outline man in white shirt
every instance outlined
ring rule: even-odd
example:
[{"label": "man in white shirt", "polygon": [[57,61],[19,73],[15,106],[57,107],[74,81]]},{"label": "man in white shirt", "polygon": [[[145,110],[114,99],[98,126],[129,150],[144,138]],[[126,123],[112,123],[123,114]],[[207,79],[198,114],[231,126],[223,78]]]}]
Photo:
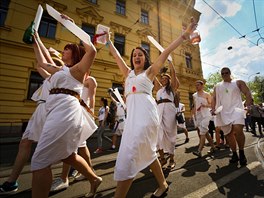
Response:
[{"label": "man in white shirt", "polygon": [[[212,104],[212,114],[215,114],[216,109],[221,106],[223,107],[222,111],[216,115],[216,125],[220,127],[224,133],[226,137],[230,147],[233,153],[230,163],[236,163],[240,160],[240,165],[242,166],[247,164],[247,160],[244,154],[245,136],[243,132],[244,120],[244,109],[241,96],[241,91],[246,97],[246,105],[249,106],[252,104],[252,97],[249,89],[244,81],[240,80],[232,80],[231,76],[231,72],[229,68],[225,67],[221,69],[221,74],[223,81],[219,83],[215,86],[213,95]],[[236,143],[238,144],[239,150],[239,158],[236,151]]]}]

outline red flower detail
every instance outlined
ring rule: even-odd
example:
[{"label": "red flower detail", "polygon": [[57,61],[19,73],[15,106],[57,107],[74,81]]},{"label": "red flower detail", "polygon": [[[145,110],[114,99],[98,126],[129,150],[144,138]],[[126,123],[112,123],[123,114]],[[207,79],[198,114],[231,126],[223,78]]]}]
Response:
[{"label": "red flower detail", "polygon": [[132,92],[136,92],[136,87],[134,85],[132,88]]}]

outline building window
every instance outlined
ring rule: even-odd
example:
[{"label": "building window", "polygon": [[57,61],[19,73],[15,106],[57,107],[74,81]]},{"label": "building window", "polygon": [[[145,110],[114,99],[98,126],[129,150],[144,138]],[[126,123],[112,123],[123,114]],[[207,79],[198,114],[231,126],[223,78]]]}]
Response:
[{"label": "building window", "polygon": [[31,71],[30,77],[28,90],[28,94],[27,99],[29,99],[30,100],[34,92],[43,84],[44,78],[42,78],[42,77],[39,73],[35,71]]},{"label": "building window", "polygon": [[50,38],[54,39],[55,37],[57,22],[57,21],[50,16],[47,12],[43,12],[43,14],[40,24],[38,32],[40,36],[48,38]]},{"label": "building window", "polygon": [[185,59],[187,68],[192,69],[192,59],[191,54],[187,53],[185,53]]},{"label": "building window", "polygon": [[95,4],[97,4],[97,0],[88,0],[88,2]]},{"label": "building window", "polygon": [[149,24],[149,19],[148,12],[144,10],[141,10],[141,22],[145,24]]},{"label": "building window", "polygon": [[117,0],[116,3],[116,13],[123,15],[127,14],[126,13],[126,8],[125,1]]},{"label": "building window", "polygon": [[119,34],[115,34],[114,41],[114,45],[119,52],[122,57],[125,53],[125,38],[124,36]]},{"label": "building window", "polygon": [[148,53],[150,57],[150,45],[147,43],[142,42],[141,44],[141,48],[142,46]]},{"label": "building window", "polygon": [[1,27],[4,26],[7,15],[9,5],[10,1],[11,0],[1,0],[0,7],[0,25]]},{"label": "building window", "polygon": [[90,36],[91,40],[92,42],[95,34],[95,27],[91,25],[86,24],[82,24],[82,29]]}]

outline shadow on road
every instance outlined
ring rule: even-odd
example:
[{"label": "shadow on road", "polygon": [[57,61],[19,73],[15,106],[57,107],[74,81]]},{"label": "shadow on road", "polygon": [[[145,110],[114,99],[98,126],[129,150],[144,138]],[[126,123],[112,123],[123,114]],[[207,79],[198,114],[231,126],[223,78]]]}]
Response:
[{"label": "shadow on road", "polygon": [[231,181],[226,184],[222,185],[219,179],[224,175],[227,175],[239,169],[236,164],[231,164],[233,165],[228,165],[221,168],[217,167],[216,172],[214,173],[209,173],[209,175],[216,184],[218,187],[218,192],[225,196],[226,197],[254,197],[258,196],[260,197],[264,197],[264,180],[262,179],[258,179],[257,176],[253,175],[247,167],[243,167],[241,168],[247,169],[245,174]]},{"label": "shadow on road", "polygon": [[186,170],[182,173],[183,178],[184,177],[190,177],[195,175],[197,171],[198,172],[204,172],[208,171],[208,170],[210,166],[208,162],[205,158],[205,156],[201,158],[196,158],[188,160],[181,168]]}]

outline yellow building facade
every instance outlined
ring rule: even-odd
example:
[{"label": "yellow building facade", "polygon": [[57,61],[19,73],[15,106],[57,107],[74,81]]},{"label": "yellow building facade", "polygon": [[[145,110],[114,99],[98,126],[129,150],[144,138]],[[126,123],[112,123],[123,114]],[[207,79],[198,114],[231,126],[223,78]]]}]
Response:
[{"label": "yellow building facade", "polygon": [[[91,33],[96,31],[97,24],[101,24],[110,27],[115,45],[119,46],[122,51],[123,57],[126,63],[130,66],[130,54],[133,48],[140,46],[145,47],[150,53],[151,60],[155,61],[160,52],[150,42],[147,38],[147,34],[153,36],[161,45],[165,47],[182,33],[183,27],[187,25],[191,15],[199,22],[200,13],[194,9],[195,0],[81,0],[3,0],[1,7],[0,42],[0,137],[22,134],[23,130],[35,109],[36,103],[30,100],[30,95],[34,86],[38,86],[38,79],[35,68],[36,62],[32,46],[28,44],[23,43],[22,38],[26,29],[34,18],[39,4],[46,10],[46,3],[53,7],[60,12],[65,14],[72,18],[78,26]],[[199,46],[186,42],[176,49],[172,55],[177,75],[181,83],[179,90],[181,98],[181,102],[185,104],[186,108],[185,116],[190,118],[190,108],[192,95],[195,91],[194,82],[198,79],[203,79],[200,56]],[[106,46],[97,43],[97,55],[90,74],[96,78],[98,85],[96,96],[96,113],[99,108],[99,101],[101,97],[108,97],[107,92],[108,88],[122,85],[124,79],[121,74],[114,59],[110,54]],[[49,18],[48,14],[44,13],[42,19],[40,29],[43,31],[40,35],[45,46],[61,51],[67,43],[79,43],[81,41],[60,24],[53,21]]]}]

